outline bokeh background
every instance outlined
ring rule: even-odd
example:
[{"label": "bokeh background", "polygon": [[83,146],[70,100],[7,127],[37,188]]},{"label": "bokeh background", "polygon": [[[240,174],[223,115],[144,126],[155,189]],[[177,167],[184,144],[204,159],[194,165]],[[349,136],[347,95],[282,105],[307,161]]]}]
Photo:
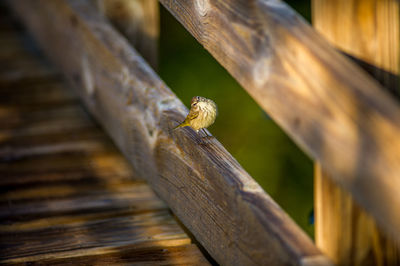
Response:
[{"label": "bokeh background", "polygon": [[[164,8],[160,5],[161,27],[159,67],[159,75],[189,108],[191,97],[198,95],[213,99],[218,105],[219,113],[216,122],[209,130],[227,149],[264,189],[310,236],[314,238],[314,229],[310,221],[310,215],[313,208],[313,163],[290,139],[277,125],[254,101],[229,74]],[[294,1],[285,1],[310,22],[310,1]]]}]

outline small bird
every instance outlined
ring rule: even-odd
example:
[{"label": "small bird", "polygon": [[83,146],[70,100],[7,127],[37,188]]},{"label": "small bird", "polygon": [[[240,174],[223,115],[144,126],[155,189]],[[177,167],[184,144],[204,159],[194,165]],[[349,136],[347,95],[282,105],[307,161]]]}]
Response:
[{"label": "small bird", "polygon": [[194,129],[197,133],[201,130],[208,136],[207,131],[203,130],[213,124],[216,118],[217,114],[217,107],[214,101],[200,96],[194,96],[191,101],[191,107],[189,113],[183,122],[173,129],[173,130],[183,127],[189,126]]}]

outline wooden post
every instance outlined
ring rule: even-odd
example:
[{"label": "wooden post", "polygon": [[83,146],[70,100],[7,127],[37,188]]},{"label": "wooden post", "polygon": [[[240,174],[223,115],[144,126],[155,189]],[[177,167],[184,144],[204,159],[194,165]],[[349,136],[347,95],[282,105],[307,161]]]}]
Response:
[{"label": "wooden post", "polygon": [[146,60],[152,67],[153,69],[157,69],[158,46],[159,30],[159,15],[158,0],[97,0],[97,4],[101,12],[123,33],[136,49]]},{"label": "wooden post", "polygon": [[[313,22],[316,29],[338,48],[351,57],[390,91],[395,95],[399,97],[399,70],[400,64],[399,47],[399,2],[392,0],[370,0],[366,1],[348,0],[312,0]],[[350,194],[337,185],[317,162],[315,169],[315,211],[316,215],[315,232],[317,246],[339,265],[400,265],[400,260],[399,246],[381,232],[372,218],[354,202]]]},{"label": "wooden post", "polygon": [[345,53],[349,55],[385,87],[390,91],[398,96],[400,95],[400,83],[399,79],[400,63],[399,28],[400,30],[399,1],[393,0],[368,0],[364,1],[350,0],[330,0],[326,1],[318,0],[313,0],[313,24],[317,30],[333,44]]},{"label": "wooden post", "polygon": [[400,259],[398,246],[392,241],[387,239],[378,228],[372,218],[354,202],[350,194],[333,182],[327,173],[321,169],[320,165],[316,162],[315,167],[315,181],[314,185],[315,195],[315,237],[317,246],[338,265],[399,265]]}]

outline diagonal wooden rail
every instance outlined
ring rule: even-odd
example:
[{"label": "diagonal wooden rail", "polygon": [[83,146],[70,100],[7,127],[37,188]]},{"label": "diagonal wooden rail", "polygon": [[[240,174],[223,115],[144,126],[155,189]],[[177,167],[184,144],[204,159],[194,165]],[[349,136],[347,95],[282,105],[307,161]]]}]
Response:
[{"label": "diagonal wooden rail", "polygon": [[156,265],[210,265],[207,260],[176,220],[172,216],[167,205],[157,197],[146,182],[137,179],[129,164],[104,133],[83,109],[78,98],[63,81],[59,72],[39,54],[33,41],[11,15],[4,2],[0,0],[0,65],[6,67],[0,67],[0,265]]},{"label": "diagonal wooden rail", "polygon": [[92,0],[99,9],[112,23],[130,42],[139,53],[153,69],[157,69],[158,46],[159,26],[159,20],[158,1],[156,0]]},{"label": "diagonal wooden rail", "polygon": [[[119,35],[95,9],[88,0],[13,0],[8,2],[54,62],[61,68],[68,80],[72,83],[90,111],[99,121],[133,165],[137,173],[148,180],[154,189],[167,203],[188,228],[219,263],[227,265],[251,265],[255,264],[282,265],[325,265],[331,263],[315,246],[305,234],[241,167],[215,138],[202,143],[196,133],[190,129],[174,132],[170,130],[183,118],[187,111],[184,106],[129,44],[124,38]],[[128,101],[128,95],[133,97]]]},{"label": "diagonal wooden rail", "polygon": [[159,0],[204,47],[217,59],[260,105],[311,157],[320,162],[336,182],[350,192],[357,202],[370,214],[390,237],[400,242],[400,192],[400,123],[400,109],[398,103],[380,88],[376,81],[334,49],[299,16],[281,1],[199,0]]}]

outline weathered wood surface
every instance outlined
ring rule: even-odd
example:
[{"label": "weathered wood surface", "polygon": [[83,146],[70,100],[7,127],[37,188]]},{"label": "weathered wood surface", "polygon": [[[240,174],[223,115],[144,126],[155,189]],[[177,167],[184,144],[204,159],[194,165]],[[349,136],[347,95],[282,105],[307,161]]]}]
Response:
[{"label": "weathered wood surface", "polygon": [[[335,46],[353,58],[384,86],[399,97],[399,74],[400,58],[399,49],[400,45],[399,26],[400,17],[398,1],[385,1],[377,0],[359,1],[355,0],[341,1],[334,0],[330,1],[313,0],[312,4],[313,26]],[[315,226],[315,237],[317,246],[338,265],[400,265],[400,246],[383,234],[371,217],[355,203],[349,194],[331,180],[329,175],[322,170],[320,166],[316,166],[315,173],[315,211],[316,215]]]},{"label": "weathered wood surface", "polygon": [[[147,184],[137,178],[128,163],[105,135],[88,116],[78,102],[78,98],[67,88],[60,78],[55,78],[55,69],[44,63],[29,49],[22,45],[33,41],[26,38],[26,34],[3,26],[4,17],[0,18],[0,44],[9,43],[15,50],[20,60],[9,68],[0,69],[0,264],[81,265],[209,265],[207,260],[173,217],[165,204],[158,198]],[[46,75],[42,73],[38,76],[25,69],[24,55],[28,61],[50,71]],[[5,66],[12,58],[4,54],[9,52],[8,45],[0,47],[0,65]],[[10,71],[16,73],[20,71],[18,77],[8,78]],[[10,30],[5,36],[3,28]]]},{"label": "weathered wood surface", "polygon": [[[170,130],[185,118],[187,110],[183,105],[128,43],[125,39],[121,37],[87,1],[76,0],[60,1],[47,0],[34,1],[14,0],[9,2],[21,19],[40,43],[44,49],[63,71],[69,80],[74,84],[89,110],[94,114],[132,164],[138,175],[149,180],[153,188],[167,203],[178,217],[217,261],[224,265],[283,264],[301,265],[330,264],[305,234],[241,167],[214,137],[202,142],[196,133],[189,128],[174,132]],[[127,105],[127,99],[132,96],[132,101]]]},{"label": "weathered wood surface", "polygon": [[[132,265],[143,266],[174,265],[206,265],[203,257],[199,256],[197,245],[191,244],[186,244],[177,240],[168,242],[160,240],[153,243],[158,244],[158,248],[150,247],[145,245],[132,247],[116,248],[104,254],[95,254],[64,258],[51,258],[40,261],[45,265],[69,265],[73,266],[80,265]],[[170,246],[165,247],[165,243]],[[176,246],[170,245],[172,244],[176,244]]]},{"label": "weathered wood surface", "polygon": [[284,2],[255,0],[245,1],[223,0],[209,1],[205,0],[189,1],[159,0],[212,55],[217,59],[275,121],[314,159],[321,162],[323,168],[330,172],[333,179],[352,194],[356,201],[372,215],[386,232],[400,242],[400,213],[397,208],[400,204],[400,138],[400,109],[398,103],[382,90],[376,82],[332,47],[292,10]]},{"label": "weathered wood surface", "polygon": [[314,0],[312,3],[312,9],[316,11],[312,13],[313,17],[313,26],[332,44],[339,49],[357,60],[361,66],[382,83],[385,88],[393,93],[400,99],[400,80],[399,76],[400,70],[400,16],[399,1],[393,0],[368,0],[364,1],[350,0],[325,1],[321,0]]},{"label": "weathered wood surface", "polygon": [[325,172],[316,163],[315,176],[315,236],[317,246],[338,265],[399,265],[399,246],[383,234],[374,221],[352,198],[348,192],[337,186]]},{"label": "weathered wood surface", "polygon": [[159,9],[157,0],[96,0],[97,5],[102,13],[125,35],[134,47],[149,64],[153,69],[157,68],[159,29]]}]

